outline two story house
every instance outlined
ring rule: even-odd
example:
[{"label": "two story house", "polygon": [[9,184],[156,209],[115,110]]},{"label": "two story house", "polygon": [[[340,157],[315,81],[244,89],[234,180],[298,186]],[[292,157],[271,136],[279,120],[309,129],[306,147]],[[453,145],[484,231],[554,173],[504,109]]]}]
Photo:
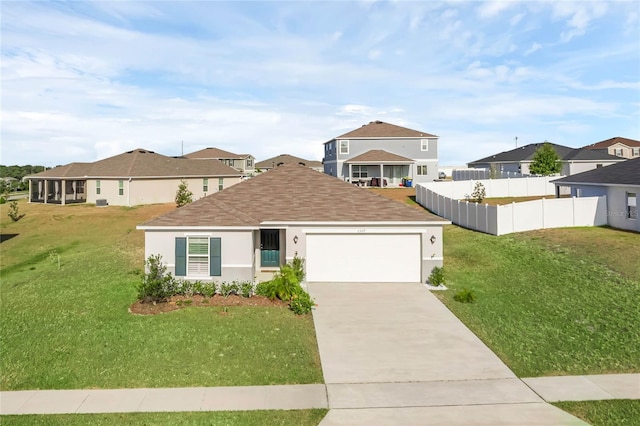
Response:
[{"label": "two story house", "polygon": [[255,157],[249,154],[236,154],[213,147],[209,147],[201,150],[186,154],[183,156],[189,159],[202,160],[209,160],[213,159],[221,161],[224,164],[244,173],[248,174],[255,171]]},{"label": "two story house", "polygon": [[352,183],[376,186],[400,186],[405,178],[409,178],[416,182],[428,182],[438,178],[438,156],[437,152],[438,136],[379,121],[373,121],[368,124],[330,140],[324,143],[324,173]]},{"label": "two story house", "polygon": [[599,150],[597,149],[606,150],[611,155],[631,159],[640,157],[640,141],[622,137],[615,137],[609,139],[585,146],[586,149]]}]

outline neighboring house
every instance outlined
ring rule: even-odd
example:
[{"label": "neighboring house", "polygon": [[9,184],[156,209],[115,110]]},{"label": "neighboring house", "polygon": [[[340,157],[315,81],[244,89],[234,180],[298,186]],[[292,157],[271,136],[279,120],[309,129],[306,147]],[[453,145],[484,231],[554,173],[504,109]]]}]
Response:
[{"label": "neighboring house", "polygon": [[615,137],[610,139],[609,139],[586,146],[583,148],[597,150],[606,150],[609,154],[629,159],[640,157],[640,141],[621,137]]},{"label": "neighboring house", "polygon": [[321,161],[308,160],[302,159],[302,158],[287,154],[281,154],[281,155],[264,160],[256,163],[256,170],[267,171],[285,164],[297,164],[311,168],[318,171],[323,171],[323,165]]},{"label": "neighboring house", "polygon": [[638,197],[640,193],[640,158],[629,160],[603,168],[596,169],[555,180],[556,192],[562,187],[569,187],[573,197],[589,197],[606,195],[608,224],[612,227],[640,232],[640,220],[638,216]]},{"label": "neighboring house", "polygon": [[549,143],[554,148],[561,160],[562,164],[562,168],[559,174],[566,176],[624,161],[624,159],[611,155],[602,150],[577,149],[546,142],[527,145],[493,155],[468,163],[469,168],[493,169],[499,172],[511,172],[520,173],[526,176],[530,174],[529,167],[533,160],[535,152],[545,143]]},{"label": "neighboring house", "polygon": [[382,186],[386,180],[387,186],[400,186],[404,177],[409,177],[415,182],[429,182],[438,178],[438,136],[379,121],[374,121],[357,129],[344,134],[324,143],[324,173],[349,182],[370,184],[377,183]]},{"label": "neighboring house", "polygon": [[442,227],[449,222],[427,212],[410,207],[296,164],[287,164],[269,171],[143,224],[136,228],[145,231],[145,256],[160,254],[171,273],[178,277],[196,280],[268,280],[279,267],[297,256],[305,260],[306,282],[425,282],[434,266],[442,266]]},{"label": "neighboring house", "polygon": [[29,176],[29,202],[36,203],[66,204],[73,203],[95,203],[102,204],[104,199],[110,205],[132,206],[136,205],[173,202],[181,180],[185,180],[195,200],[238,183],[242,173],[216,160],[204,160],[196,161],[183,158],[169,157],[143,149],[136,149],[92,163],[72,163]]},{"label": "neighboring house", "polygon": [[184,155],[187,159],[195,159],[199,160],[206,159],[210,160],[213,159],[218,160],[227,165],[247,174],[254,172],[255,168],[255,157],[249,154],[236,154],[216,148],[210,147]]}]

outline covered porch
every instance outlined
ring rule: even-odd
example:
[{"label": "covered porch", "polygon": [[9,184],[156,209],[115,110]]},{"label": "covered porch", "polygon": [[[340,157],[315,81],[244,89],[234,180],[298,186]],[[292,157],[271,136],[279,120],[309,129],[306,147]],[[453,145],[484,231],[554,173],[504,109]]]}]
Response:
[{"label": "covered porch", "polygon": [[406,186],[406,179],[413,180],[412,169],[412,164],[416,163],[411,159],[381,150],[372,150],[345,161],[346,166],[348,167],[347,181],[359,186],[392,187]]},{"label": "covered porch", "polygon": [[62,179],[29,179],[29,202],[34,203],[57,204],[63,204],[82,203],[86,202],[86,180]]}]

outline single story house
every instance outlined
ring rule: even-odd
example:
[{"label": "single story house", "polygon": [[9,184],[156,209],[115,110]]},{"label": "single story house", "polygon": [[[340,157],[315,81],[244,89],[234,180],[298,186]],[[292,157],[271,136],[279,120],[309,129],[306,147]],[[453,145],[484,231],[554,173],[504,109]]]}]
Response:
[{"label": "single story house", "polygon": [[624,161],[625,159],[608,154],[605,150],[578,149],[547,142],[530,144],[507,151],[496,154],[468,163],[468,168],[493,169],[499,172],[503,172],[520,173],[524,175],[530,175],[529,167],[533,160],[535,152],[545,143],[549,143],[553,147],[560,158],[562,164],[562,168],[559,174],[566,176]]},{"label": "single story house", "polygon": [[606,150],[609,154],[629,159],[640,157],[640,141],[622,137],[615,137],[609,139],[585,146],[586,149]]},{"label": "single story house", "polygon": [[297,164],[311,168],[317,171],[323,171],[323,166],[322,162],[313,160],[307,160],[302,158],[287,154],[282,154],[275,157],[270,158],[256,163],[256,170],[267,171],[275,168],[285,164]]},{"label": "single story house", "polygon": [[358,185],[399,187],[406,182],[403,178],[409,178],[414,182],[430,182],[439,178],[438,163],[438,136],[428,133],[376,120],[332,139],[324,143],[324,173]]},{"label": "single story house", "polygon": [[186,154],[184,157],[189,159],[206,160],[211,160],[213,159],[218,160],[227,165],[247,174],[253,173],[255,169],[255,157],[249,154],[236,154],[213,147],[209,147],[201,150]]},{"label": "single story house", "polygon": [[449,222],[428,212],[394,201],[297,164],[286,164],[226,189],[138,226],[145,234],[145,257],[159,254],[175,276],[193,280],[268,280],[279,267],[297,256],[305,260],[306,282],[425,282],[434,266],[441,266],[443,261],[442,227]]},{"label": "single story house", "polygon": [[589,197],[606,195],[607,205],[607,222],[612,227],[640,232],[640,220],[638,216],[638,195],[640,195],[640,157],[606,167],[596,169],[552,181],[556,186],[556,193],[563,187],[569,187],[573,197]]},{"label": "single story house", "polygon": [[195,200],[238,183],[241,179],[241,173],[217,160],[204,160],[196,161],[183,158],[169,157],[144,149],[136,149],[92,163],[72,163],[47,170],[27,177],[29,181],[29,202],[36,203],[66,204],[73,203],[92,203],[125,206],[173,202],[179,185],[182,180],[186,182]]}]

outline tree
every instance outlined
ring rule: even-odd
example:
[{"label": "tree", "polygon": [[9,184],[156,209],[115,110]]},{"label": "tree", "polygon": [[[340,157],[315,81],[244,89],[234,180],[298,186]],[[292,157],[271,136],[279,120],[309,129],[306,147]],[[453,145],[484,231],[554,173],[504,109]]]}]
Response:
[{"label": "tree", "polygon": [[474,189],[471,195],[472,202],[473,201],[477,203],[481,203],[484,199],[486,195],[486,191],[484,185],[480,182],[476,182]]},{"label": "tree", "polygon": [[188,188],[187,183],[182,179],[176,194],[175,200],[177,207],[181,207],[192,202],[193,200],[193,194]]},{"label": "tree", "polygon": [[538,175],[547,176],[555,174],[561,171],[562,165],[559,156],[551,144],[545,141],[541,147],[537,149],[533,156],[533,160],[529,168],[530,173]]}]

